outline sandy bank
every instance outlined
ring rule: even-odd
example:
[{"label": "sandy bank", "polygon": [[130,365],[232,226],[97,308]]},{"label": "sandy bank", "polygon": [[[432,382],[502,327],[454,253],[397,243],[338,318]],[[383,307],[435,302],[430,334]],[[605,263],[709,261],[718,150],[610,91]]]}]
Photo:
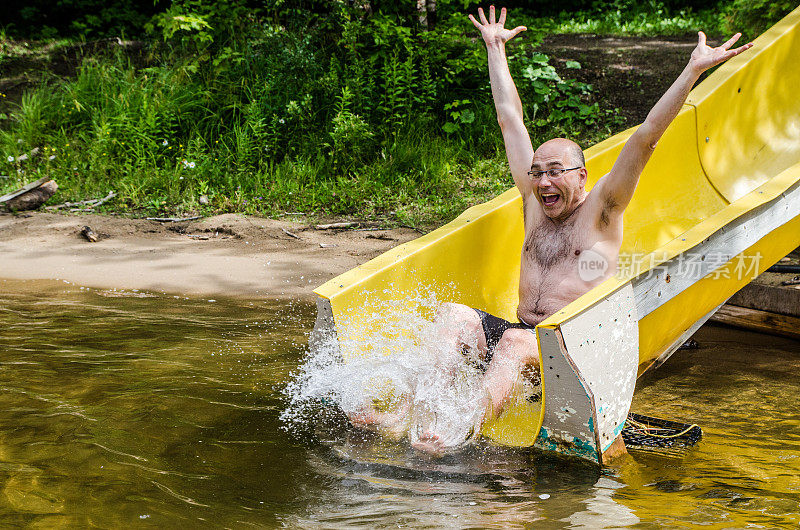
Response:
[{"label": "sandy bank", "polygon": [[[306,224],[225,214],[190,222],[167,223],[100,215],[65,215],[33,212],[20,215],[0,213],[0,278],[26,280],[64,280],[86,287],[134,289],[180,294],[258,298],[311,298],[313,289],[329,279],[376,256],[394,246],[419,236],[418,232],[408,229],[372,231],[319,231]],[[101,237],[92,244],[80,236],[80,230],[87,224]]]}]

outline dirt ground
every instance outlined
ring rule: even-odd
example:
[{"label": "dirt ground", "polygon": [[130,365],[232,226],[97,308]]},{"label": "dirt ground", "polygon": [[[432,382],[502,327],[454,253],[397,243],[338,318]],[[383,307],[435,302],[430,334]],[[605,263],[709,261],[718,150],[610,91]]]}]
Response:
[{"label": "dirt ground", "polygon": [[[562,75],[573,77],[583,82],[592,84],[604,108],[616,108],[625,121],[620,130],[635,126],[643,121],[652,107],[683,70],[697,42],[697,37],[693,35],[682,37],[612,37],[589,35],[555,35],[545,38],[538,50],[551,57],[551,62]],[[568,61],[577,61],[582,65],[579,70],[558,68]]]},{"label": "dirt ground", "polygon": [[[18,215],[0,212],[0,279],[32,280],[37,279],[62,280],[86,287],[132,289],[213,297],[276,298],[311,298],[317,286],[397,245],[421,235],[412,229],[379,230],[315,230],[312,225],[295,222],[253,218],[232,214],[221,215],[190,222],[168,223],[101,215],[65,215],[49,213],[29,212]],[[90,242],[79,234],[84,226],[90,226],[99,237],[98,242]]]},{"label": "dirt ground", "polygon": [[[110,216],[62,214],[35,212],[20,215],[0,214],[0,279],[58,279],[89,287],[134,289],[206,296],[237,296],[250,298],[313,297],[312,289],[329,279],[421,234],[409,229],[387,230],[315,230],[302,219],[268,220],[227,214],[190,222],[166,223]],[[556,35],[545,39],[539,50],[552,56],[555,66],[577,59],[583,67],[567,73],[593,85],[606,107],[615,106],[626,120],[621,129],[638,124],[683,68],[696,41],[695,37],[665,38],[605,37],[587,35]],[[83,53],[98,52],[91,46],[82,45],[54,51],[51,57],[46,50],[36,50],[13,64],[6,64],[0,79],[0,92],[7,93],[0,110],[9,110],[27,87],[38,84],[44,69],[62,76],[72,76]],[[92,244],[80,236],[81,228],[88,225],[101,236],[99,241]],[[131,46],[134,54],[141,52],[137,43],[103,42],[95,46]]]}]

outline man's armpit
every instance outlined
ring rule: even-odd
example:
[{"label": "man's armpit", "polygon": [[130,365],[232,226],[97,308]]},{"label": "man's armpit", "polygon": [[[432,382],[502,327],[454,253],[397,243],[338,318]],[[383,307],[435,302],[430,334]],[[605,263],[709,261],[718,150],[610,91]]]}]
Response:
[{"label": "man's armpit", "polygon": [[601,227],[605,227],[609,226],[611,220],[611,216],[616,210],[619,206],[619,202],[615,198],[611,196],[606,196],[603,200],[600,211],[599,222]]}]

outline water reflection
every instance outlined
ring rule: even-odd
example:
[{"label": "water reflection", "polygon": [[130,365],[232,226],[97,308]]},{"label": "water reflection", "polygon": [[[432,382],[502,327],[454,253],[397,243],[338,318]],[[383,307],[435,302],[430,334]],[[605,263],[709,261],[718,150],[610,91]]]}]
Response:
[{"label": "water reflection", "polygon": [[282,434],[276,415],[283,405],[272,387],[285,381],[300,355],[312,309],[308,304],[295,305],[136,297],[67,288],[30,291],[4,283],[0,316],[0,461],[9,466],[1,469],[0,522],[20,524],[126,526],[143,520],[158,526],[189,524],[231,525],[252,511],[260,524],[277,524],[277,513],[297,499],[295,483],[303,481],[305,449]]},{"label": "water reflection", "polygon": [[785,526],[800,521],[800,417],[795,413],[800,371],[797,342],[705,327],[697,337],[702,349],[682,353],[640,381],[633,409],[651,415],[699,423],[706,433],[699,447],[681,455],[634,453],[614,467],[601,470],[589,464],[529,450],[482,445],[435,461],[421,456],[402,444],[393,444],[346,429],[333,415],[298,435],[287,434],[279,418],[286,405],[280,391],[301,362],[315,311],[310,303],[189,300],[131,292],[98,291],[0,281],[0,526],[126,527],[136,525],[160,527],[406,527],[566,528],[711,526]]},{"label": "water reflection", "polygon": [[355,520],[368,526],[498,528],[521,527],[549,520],[549,526],[565,526],[557,521],[571,515],[575,507],[589,498],[610,479],[602,476],[599,468],[583,462],[538,452],[481,445],[466,451],[435,460],[422,456],[403,446],[382,443],[373,439],[351,435],[346,442],[331,447],[327,454],[317,453],[311,460],[319,475],[336,477],[338,482],[304,513],[286,517],[287,526],[313,528],[321,526],[332,528],[349,527]]}]

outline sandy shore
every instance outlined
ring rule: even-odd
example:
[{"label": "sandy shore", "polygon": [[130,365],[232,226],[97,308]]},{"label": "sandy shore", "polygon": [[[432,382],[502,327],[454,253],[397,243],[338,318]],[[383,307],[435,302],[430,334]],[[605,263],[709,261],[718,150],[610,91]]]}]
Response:
[{"label": "sandy shore", "polygon": [[[81,286],[101,288],[134,289],[177,294],[255,298],[314,298],[312,290],[326,281],[362,263],[399,244],[418,237],[419,233],[409,229],[370,231],[342,230],[317,230],[307,224],[226,214],[189,222],[168,223],[101,215],[67,215],[32,212],[19,215],[0,213],[0,278],[22,280],[64,280]],[[80,235],[81,227],[89,225],[101,238],[92,244]]]}]

